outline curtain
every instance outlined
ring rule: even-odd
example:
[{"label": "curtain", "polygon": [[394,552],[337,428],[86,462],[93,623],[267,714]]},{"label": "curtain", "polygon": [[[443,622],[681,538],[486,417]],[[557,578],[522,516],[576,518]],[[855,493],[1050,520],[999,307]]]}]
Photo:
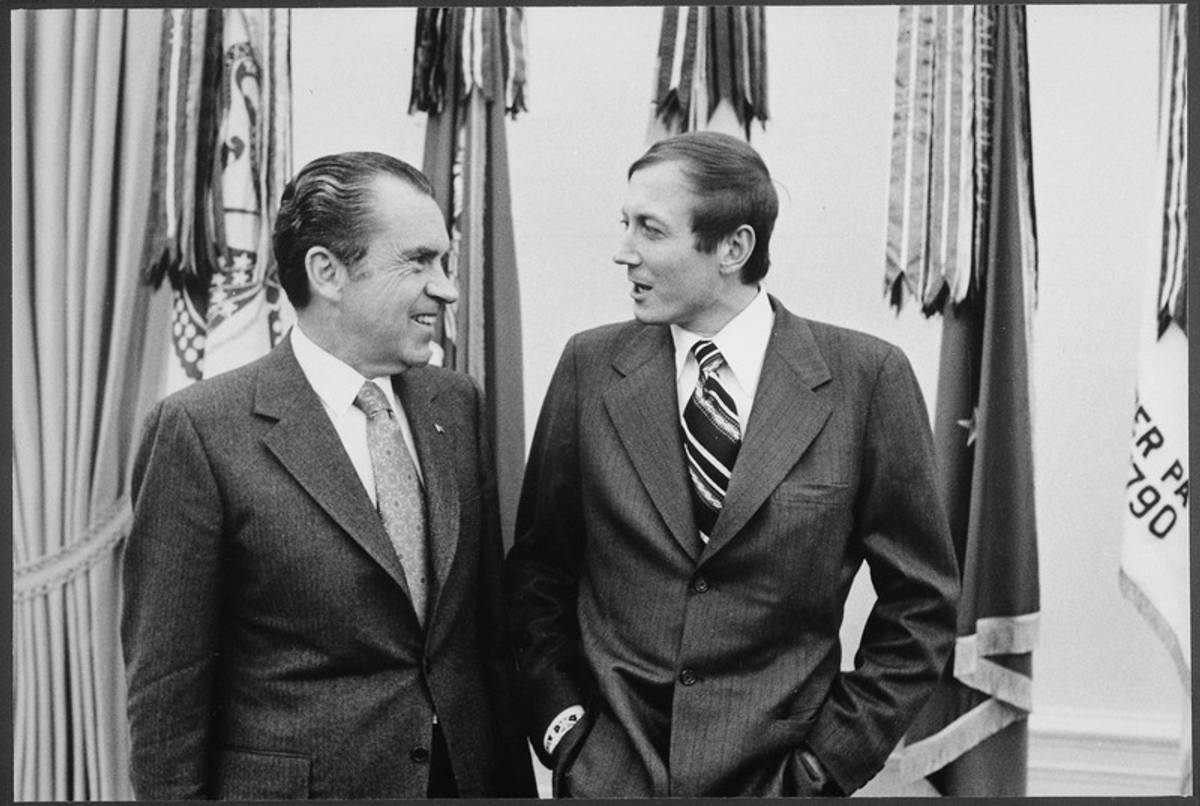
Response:
[{"label": "curtain", "polygon": [[120,542],[128,525],[127,468],[139,425],[159,385],[160,371],[145,343],[149,324],[156,320],[149,289],[138,283],[150,181],[159,14],[147,10],[20,10],[12,12],[12,128],[13,256],[12,271],[14,795],[17,800],[129,799],[128,740],[118,634]]},{"label": "curtain", "polygon": [[444,313],[439,333],[444,365],[471,375],[483,387],[492,431],[503,534],[506,548],[512,544],[516,507],[524,466],[524,416],[520,298],[513,229],[504,115],[525,110],[525,38],[523,9],[511,8],[427,8],[418,10],[410,112],[428,112],[423,170],[433,186],[435,198],[446,215],[451,244],[447,271],[459,287],[460,299]]},{"label": "curtain", "polygon": [[930,701],[909,732],[901,758],[901,774],[913,781],[925,775],[942,794],[957,796],[1024,796],[1027,777],[1027,717],[1032,708],[1032,652],[1038,640],[1039,599],[1029,359],[1037,266],[1024,6],[918,7],[901,9],[891,195],[885,291],[898,308],[906,293],[918,299],[927,315],[942,313],[943,330],[934,434],[941,495],[948,513],[962,580],[954,655]]}]

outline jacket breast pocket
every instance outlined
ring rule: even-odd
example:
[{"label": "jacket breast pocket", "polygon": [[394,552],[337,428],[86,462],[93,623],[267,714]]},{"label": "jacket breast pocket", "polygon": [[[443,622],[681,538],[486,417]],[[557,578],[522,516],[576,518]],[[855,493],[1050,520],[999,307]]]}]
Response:
[{"label": "jacket breast pocket", "polygon": [[311,760],[305,755],[242,749],[227,749],[222,752],[217,777],[217,798],[223,800],[283,800],[308,799],[310,795]]},{"label": "jacket breast pocket", "polygon": [[810,504],[847,505],[852,499],[854,492],[853,486],[847,483],[833,482],[814,482],[794,480],[783,480],[776,489],[772,497],[774,501],[787,504]]}]

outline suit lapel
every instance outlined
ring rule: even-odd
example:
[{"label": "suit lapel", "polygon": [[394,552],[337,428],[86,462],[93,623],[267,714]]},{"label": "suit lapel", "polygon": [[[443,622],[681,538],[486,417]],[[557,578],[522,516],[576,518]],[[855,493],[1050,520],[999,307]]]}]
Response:
[{"label": "suit lapel", "polygon": [[315,391],[311,388],[294,356],[289,337],[265,359],[258,381],[255,399],[255,413],[278,421],[264,436],[264,443],[296,481],[401,587],[411,599],[402,567],[380,519]]},{"label": "suit lapel", "polygon": [[829,418],[833,407],[818,389],[832,378],[808,326],[772,298],[776,314],[744,442],[738,456],[723,508],[704,553],[705,558],[716,552],[741,530],[793,467]]},{"label": "suit lapel", "polygon": [[627,453],[650,497],[674,538],[694,560],[698,557],[698,545],[685,466],[677,412],[676,375],[670,331],[664,327],[645,327],[635,335],[614,361],[614,368],[623,376],[604,393],[605,406]]},{"label": "suit lapel", "polygon": [[421,469],[427,516],[427,529],[434,584],[428,595],[429,607],[426,623],[431,623],[457,549],[459,533],[459,493],[454,473],[455,463],[445,428],[436,420],[434,403],[438,390],[432,382],[432,373],[419,368],[409,370],[393,377],[393,387],[408,419]]}]

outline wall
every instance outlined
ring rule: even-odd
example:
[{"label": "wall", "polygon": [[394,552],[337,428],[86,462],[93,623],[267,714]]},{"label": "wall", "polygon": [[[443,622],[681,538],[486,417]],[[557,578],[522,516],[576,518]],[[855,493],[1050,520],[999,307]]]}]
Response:
[{"label": "wall", "polygon": [[[1053,741],[1066,741],[1068,756],[1084,752],[1097,736],[1149,736],[1169,755],[1183,701],[1166,653],[1117,590],[1121,511],[1131,413],[1138,296],[1148,234],[1147,180],[1153,163],[1157,57],[1156,6],[1030,7],[1029,41],[1041,278],[1034,351],[1035,443],[1042,593],[1042,637],[1034,668],[1034,754],[1051,758]],[[897,317],[881,298],[896,25],[895,7],[771,7],[767,14],[771,121],[751,137],[783,189],[768,287],[794,311],[872,332],[903,346],[931,405],[935,397],[939,325],[908,308]],[[530,66],[529,111],[508,127],[517,251],[521,274],[527,430],[529,435],[559,351],[573,331],[630,316],[624,272],[611,262],[626,166],[644,150],[660,12],[644,6],[613,9],[533,7],[527,10]],[[380,149],[420,164],[424,132],[422,116],[407,116],[414,11],[410,9],[303,9],[293,15],[296,167],[319,154],[348,149]],[[859,586],[850,605],[848,637],[869,607],[870,593]]]}]

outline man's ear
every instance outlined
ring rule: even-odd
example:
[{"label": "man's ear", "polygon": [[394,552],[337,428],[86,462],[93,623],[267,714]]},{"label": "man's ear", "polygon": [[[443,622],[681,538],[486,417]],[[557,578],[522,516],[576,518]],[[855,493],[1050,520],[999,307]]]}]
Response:
[{"label": "man's ear", "polygon": [[721,260],[721,273],[726,275],[740,272],[742,267],[748,260],[754,250],[756,242],[756,235],[754,230],[749,224],[743,224],[732,233],[724,237],[719,245]]},{"label": "man's ear", "polygon": [[310,290],[313,295],[331,301],[339,300],[347,277],[346,267],[324,246],[312,246],[305,255],[306,273]]}]

